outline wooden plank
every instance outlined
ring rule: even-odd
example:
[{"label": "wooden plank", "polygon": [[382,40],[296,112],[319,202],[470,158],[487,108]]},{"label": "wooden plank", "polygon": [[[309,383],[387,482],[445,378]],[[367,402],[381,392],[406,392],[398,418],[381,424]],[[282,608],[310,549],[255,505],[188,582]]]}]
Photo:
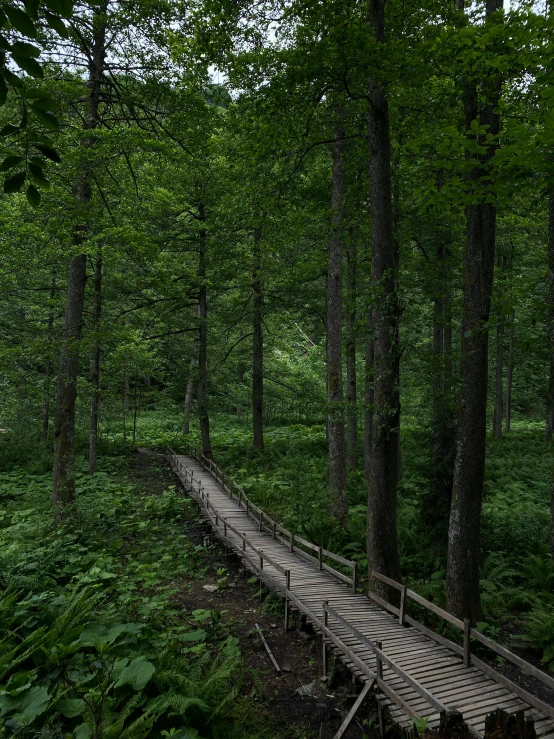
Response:
[{"label": "wooden plank", "polygon": [[341,739],[341,738],[347,730],[362,704],[373,687],[374,681],[367,682],[338,731],[335,735],[334,739]]},{"label": "wooden plank", "polygon": [[256,622],[255,626],[259,634],[266,651],[269,656],[278,675],[281,675],[281,669],[278,664],[264,636],[262,631]]}]

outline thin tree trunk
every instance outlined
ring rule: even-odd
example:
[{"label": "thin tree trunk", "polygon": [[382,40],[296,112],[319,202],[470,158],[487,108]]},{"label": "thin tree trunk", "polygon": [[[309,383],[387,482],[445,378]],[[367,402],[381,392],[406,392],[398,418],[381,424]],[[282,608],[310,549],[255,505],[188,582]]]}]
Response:
[{"label": "thin tree trunk", "polygon": [[[50,395],[53,365],[50,353],[50,347],[48,347],[45,369],[44,386],[44,399],[42,412],[41,435],[41,444],[46,446],[48,441],[50,406]],[[52,284],[50,292],[50,303],[48,321],[47,325],[48,339],[49,345],[53,340],[54,318],[54,310],[53,303],[56,291],[56,273],[54,272],[52,276]]]},{"label": "thin tree trunk", "polygon": [[263,354],[263,320],[264,298],[261,271],[261,228],[256,228],[254,234],[253,269],[252,283],[253,295],[253,332],[252,389],[253,439],[253,447],[263,450],[264,446],[263,431],[263,367],[264,363]]},{"label": "thin tree trunk", "polygon": [[136,442],[137,413],[138,412],[137,393],[137,385],[136,381],[134,386],[133,401],[133,418],[132,441],[132,445],[134,446]]},{"label": "thin tree trunk", "polygon": [[[493,202],[485,202],[486,196],[479,192],[484,171],[488,170],[497,144],[487,142],[484,136],[480,136],[478,143],[485,152],[478,155],[467,152],[472,165],[468,175],[468,189],[478,201],[466,206],[466,244],[464,264],[464,304],[462,324],[461,389],[455,466],[448,543],[447,582],[447,608],[459,618],[467,618],[474,623],[481,617],[479,580],[481,512],[484,479],[488,369],[488,331],[483,328],[489,321],[494,269],[496,207]],[[477,120],[489,126],[488,133],[495,135],[499,132],[499,116],[495,112],[500,92],[500,80],[493,74],[482,81],[487,101],[479,116],[477,84],[469,82],[464,97],[465,129],[470,130],[472,121]],[[502,0],[488,0],[486,8],[487,18],[502,7]]]},{"label": "thin tree trunk", "polygon": [[515,339],[515,309],[512,309],[510,320],[509,341],[507,362],[506,369],[506,389],[505,412],[505,433],[509,433],[511,429],[511,414],[512,394],[513,372],[514,341]]},{"label": "thin tree trunk", "polygon": [[95,268],[93,322],[94,345],[91,370],[91,381],[92,391],[90,415],[89,450],[89,474],[93,475],[97,472],[98,449],[98,432],[100,397],[100,368],[101,356],[100,327],[102,307],[102,247],[99,243],[98,248]]},{"label": "thin tree trunk", "polygon": [[[75,423],[75,406],[77,395],[77,381],[79,362],[79,344],[83,322],[83,314],[86,280],[86,254],[79,254],[71,259],[69,267],[68,294],[63,326],[54,429],[54,452],[52,498],[55,510],[61,511],[75,502],[75,468],[74,461]],[[98,113],[106,52],[104,15],[106,11],[105,7],[94,9],[95,19],[100,21],[95,24],[89,63],[89,94],[85,104],[83,150],[90,150],[95,144],[90,132],[99,126]],[[78,208],[83,209],[92,200],[91,177],[90,173],[91,163],[86,161],[77,182],[74,195]],[[86,226],[81,224],[73,231],[73,246],[79,248],[86,239]]]},{"label": "thin tree trunk", "polygon": [[196,359],[195,353],[193,350],[190,361],[188,378],[187,383],[184,408],[183,434],[187,436],[190,432],[190,421],[192,413],[192,404],[193,400]]},{"label": "thin tree trunk", "polygon": [[356,365],[356,329],[357,277],[357,235],[350,229],[347,253],[347,304],[346,325],[347,399],[347,468],[353,470],[358,467],[358,440],[357,417],[357,388]]},{"label": "thin tree trunk", "polygon": [[367,484],[369,484],[370,476],[370,469],[372,454],[373,410],[374,399],[373,370],[374,347],[373,334],[372,309],[370,309],[367,321],[367,337],[365,359],[364,407],[364,478]]},{"label": "thin tree trunk", "polygon": [[[370,589],[387,597],[393,597],[385,585],[371,576],[372,571],[376,570],[398,581],[401,577],[396,524],[400,408],[399,397],[399,373],[398,330],[399,308],[397,292],[397,258],[393,227],[391,180],[391,153],[387,88],[381,80],[370,78],[368,123],[370,158],[370,182],[372,258],[371,271],[373,299],[374,359],[374,404],[371,459],[369,483],[367,534],[367,548]],[[375,41],[380,45],[385,44],[385,0],[369,0],[369,21]]]},{"label": "thin tree trunk", "polygon": [[344,224],[345,172],[345,147],[344,110],[339,108],[336,113],[334,132],[332,179],[332,210],[331,235],[329,242],[327,281],[327,347],[326,351],[327,369],[328,436],[329,458],[329,485],[331,497],[332,514],[337,521],[345,527],[348,515],[343,395],[342,358],[342,268]]},{"label": "thin tree trunk", "polygon": [[[503,377],[504,355],[504,338],[505,320],[502,308],[503,296],[502,284],[499,289],[499,300],[501,304],[498,318],[496,334],[496,361],[495,384],[495,403],[493,417],[493,438],[502,438],[502,424],[504,415],[503,400]],[[505,255],[499,255],[497,262],[497,266],[499,269],[499,278],[503,280],[506,263],[506,259]]]},{"label": "thin tree trunk", "polygon": [[551,443],[553,438],[554,422],[554,189],[552,189],[549,199],[548,245],[548,265],[549,285],[548,304],[549,358],[550,362],[549,373],[549,378],[546,409],[546,429],[545,438],[547,442]]},{"label": "thin tree trunk", "polygon": [[[200,287],[199,292],[199,375],[198,398],[198,408],[202,448],[203,453],[207,458],[212,458],[212,451],[210,437],[207,391],[207,297],[206,274],[207,242],[207,234],[205,229],[201,229],[199,236],[199,267],[198,274]],[[202,201],[199,205],[199,221],[205,221],[205,208]]]}]

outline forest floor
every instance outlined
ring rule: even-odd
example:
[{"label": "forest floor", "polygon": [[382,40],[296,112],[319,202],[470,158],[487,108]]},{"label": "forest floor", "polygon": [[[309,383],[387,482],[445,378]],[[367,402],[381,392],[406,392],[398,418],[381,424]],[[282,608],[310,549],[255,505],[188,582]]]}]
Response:
[{"label": "forest floor", "polygon": [[[238,638],[244,667],[241,696],[256,705],[256,722],[274,726],[274,733],[266,735],[290,739],[332,739],[360,689],[360,685],[353,686],[350,673],[337,661],[327,680],[322,682],[322,640],[298,620],[293,617],[289,631],[285,633],[283,623],[284,603],[265,588],[260,588],[258,580],[242,567],[239,559],[233,554],[226,554],[222,545],[210,537],[208,526],[193,510],[185,525],[187,534],[194,544],[202,547],[205,572],[202,580],[191,580],[185,577],[173,583],[178,592],[173,598],[185,612],[191,613],[199,609],[215,610],[220,616],[220,625],[231,635]],[[145,494],[159,495],[176,481],[163,455],[143,448],[131,456],[121,475]],[[358,739],[378,736],[375,701],[367,702],[344,735],[345,739]],[[261,629],[282,672],[278,677],[256,630],[256,623]],[[244,728],[247,737],[249,728],[245,723]],[[246,723],[252,717],[244,715]]]}]

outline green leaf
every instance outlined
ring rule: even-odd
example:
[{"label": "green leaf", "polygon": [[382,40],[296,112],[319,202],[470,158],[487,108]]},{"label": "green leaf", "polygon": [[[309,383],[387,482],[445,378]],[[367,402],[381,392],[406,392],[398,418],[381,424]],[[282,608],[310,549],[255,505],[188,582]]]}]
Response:
[{"label": "green leaf", "polygon": [[202,629],[196,629],[198,630],[183,633],[179,637],[179,641],[187,642],[204,641],[206,637],[206,632]]},{"label": "green leaf", "polygon": [[35,208],[39,206],[41,199],[41,193],[34,185],[30,184],[27,189],[26,194],[27,199],[30,205]]},{"label": "green leaf", "polygon": [[15,174],[6,179],[4,183],[4,193],[14,193],[20,191],[25,181],[26,177],[26,172],[22,171]]},{"label": "green leaf", "polygon": [[143,689],[152,677],[155,671],[154,665],[146,660],[143,655],[132,660],[130,664],[123,669],[118,680],[115,685],[116,688],[126,684],[130,684],[136,692]]},{"label": "green leaf", "polygon": [[59,123],[56,117],[50,112],[44,111],[40,108],[34,104],[31,104],[30,107],[33,112],[41,123],[49,130],[59,130]]},{"label": "green leaf", "polygon": [[0,106],[4,105],[7,99],[8,93],[8,87],[3,77],[1,75],[0,77]]},{"label": "green leaf", "polygon": [[33,164],[42,169],[45,169],[47,166],[47,162],[44,160],[36,156],[32,156],[29,161]]},{"label": "green leaf", "polygon": [[36,106],[42,110],[49,111],[53,112],[58,110],[60,106],[56,101],[49,97],[45,97],[36,100],[33,102],[33,106]]},{"label": "green leaf", "polygon": [[4,137],[7,136],[15,134],[13,133],[18,133],[20,129],[19,127],[12,124],[6,124],[5,126],[0,129],[0,137]]},{"label": "green leaf", "polygon": [[24,35],[31,38],[37,38],[37,30],[35,25],[27,13],[16,7],[9,5],[4,5],[3,9],[13,27],[18,31]]},{"label": "green leaf", "polygon": [[12,54],[13,60],[17,63],[19,67],[25,71],[30,75],[35,78],[42,78],[44,75],[43,70],[40,64],[34,59],[30,57],[23,57],[16,54]]},{"label": "green leaf", "polygon": [[87,723],[83,723],[76,727],[74,737],[75,735],[75,739],[90,739],[92,736],[92,729]]},{"label": "green leaf", "polygon": [[29,171],[34,182],[46,188],[50,188],[50,181],[45,177],[41,168],[33,164],[29,164]]},{"label": "green leaf", "polygon": [[15,74],[10,70],[5,67],[0,70],[1,74],[8,83],[14,87],[19,88],[24,87],[24,82],[19,76]]},{"label": "green leaf", "polygon": [[13,53],[18,55],[22,57],[38,57],[40,54],[40,49],[34,45],[26,42],[15,41],[12,46]]},{"label": "green leaf", "polygon": [[[57,163],[61,162],[61,158],[56,150],[50,147],[38,144],[37,148],[43,155],[52,161]],[[1,136],[1,130],[0,133]]]},{"label": "green leaf", "polygon": [[0,165],[0,171],[4,172],[16,166],[25,159],[23,156],[15,155],[8,155],[3,161]]},{"label": "green leaf", "polygon": [[86,704],[84,700],[76,698],[72,699],[70,698],[60,700],[57,705],[57,709],[67,718],[72,718],[81,714],[86,710]]},{"label": "green leaf", "polygon": [[69,34],[68,30],[62,20],[57,16],[51,14],[46,11],[45,10],[44,14],[46,21],[50,28],[56,31],[60,37],[64,38],[68,38]]}]

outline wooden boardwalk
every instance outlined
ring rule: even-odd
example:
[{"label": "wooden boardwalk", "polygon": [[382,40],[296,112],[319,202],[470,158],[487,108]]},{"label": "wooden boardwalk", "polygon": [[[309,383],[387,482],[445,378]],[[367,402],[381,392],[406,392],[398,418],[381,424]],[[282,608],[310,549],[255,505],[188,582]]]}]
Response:
[{"label": "wooden boardwalk", "polygon": [[304,614],[324,639],[324,670],[328,651],[333,651],[366,686],[364,697],[372,686],[375,690],[382,721],[384,713],[405,735],[413,735],[414,719],[438,727],[442,715],[459,711],[472,733],[479,738],[484,735],[486,717],[497,709],[516,714],[522,735],[528,738],[554,739],[554,708],[509,681],[470,652],[470,641],[477,639],[538,677],[553,689],[554,679],[542,673],[465,625],[465,640],[462,648],[419,624],[405,612],[409,596],[463,629],[464,624],[405,588],[382,577],[401,591],[401,608],[397,609],[374,596],[367,597],[356,591],[356,564],[293,535],[273,521],[248,499],[238,485],[196,450],[190,449],[188,455],[176,455],[168,449],[168,459],[185,488],[198,503],[203,514],[209,521],[215,534],[242,559],[267,585],[286,599],[285,626],[291,606]]}]

